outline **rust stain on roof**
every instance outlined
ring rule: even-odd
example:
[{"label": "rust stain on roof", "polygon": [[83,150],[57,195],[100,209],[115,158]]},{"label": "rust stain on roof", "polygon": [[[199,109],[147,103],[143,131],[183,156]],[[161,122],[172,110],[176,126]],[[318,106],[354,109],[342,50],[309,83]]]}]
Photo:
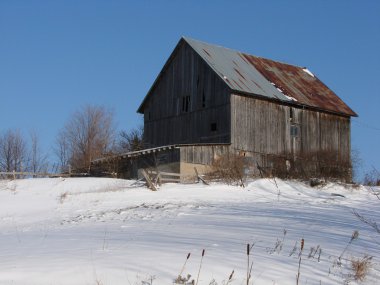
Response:
[{"label": "rust stain on roof", "polygon": [[211,59],[212,57],[209,52],[205,49],[202,50],[205,52]]},{"label": "rust stain on roof", "polygon": [[340,98],[321,81],[303,68],[288,64],[278,62],[245,54],[241,55],[254,67],[269,81],[275,84],[275,86],[281,89],[285,95],[295,98],[297,102],[306,105],[336,112],[356,116],[356,113],[351,110]]},{"label": "rust stain on roof", "polygon": [[234,68],[235,72],[239,74],[239,76],[243,78],[245,80],[247,79],[242,75],[238,69]]},{"label": "rust stain on roof", "polygon": [[233,79],[233,81],[240,89],[244,89],[239,85],[239,83]]}]

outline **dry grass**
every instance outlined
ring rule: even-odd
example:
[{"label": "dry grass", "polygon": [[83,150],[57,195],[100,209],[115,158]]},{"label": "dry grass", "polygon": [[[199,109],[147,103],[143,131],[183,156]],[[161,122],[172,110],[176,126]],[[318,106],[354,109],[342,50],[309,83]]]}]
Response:
[{"label": "dry grass", "polygon": [[360,258],[353,258],[351,261],[351,267],[354,274],[353,277],[356,281],[363,281],[368,273],[371,267],[372,263],[371,264],[372,256],[365,255],[364,257]]}]

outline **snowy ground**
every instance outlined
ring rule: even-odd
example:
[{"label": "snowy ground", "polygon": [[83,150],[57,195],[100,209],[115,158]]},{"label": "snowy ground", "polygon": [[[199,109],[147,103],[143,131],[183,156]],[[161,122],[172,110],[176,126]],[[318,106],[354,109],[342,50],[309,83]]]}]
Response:
[{"label": "snowy ground", "polygon": [[[168,184],[153,192],[144,187],[133,186],[133,181],[87,178],[56,179],[29,179],[13,181],[0,180],[0,284],[58,284],[98,284],[106,285],[129,284],[172,284],[184,264],[187,253],[192,252],[182,275],[190,274],[196,280],[203,248],[205,252],[198,284],[225,284],[231,271],[236,270],[231,284],[245,284],[247,266],[246,243],[254,244],[250,258],[253,262],[251,284],[296,284],[300,240],[304,238],[305,246],[302,256],[300,284],[357,284],[351,279],[350,260],[367,254],[373,256],[371,269],[363,284],[380,284],[380,235],[369,225],[360,221],[353,213],[353,209],[371,221],[380,222],[380,202],[370,190],[363,187],[353,189],[334,184],[330,184],[322,188],[311,188],[302,183],[277,180],[278,189],[273,180],[254,180],[245,188],[235,187],[218,184],[207,186],[199,184],[190,185]],[[341,265],[337,261],[356,229],[360,236],[349,245],[341,260]],[[319,249],[310,255],[311,248]]]}]

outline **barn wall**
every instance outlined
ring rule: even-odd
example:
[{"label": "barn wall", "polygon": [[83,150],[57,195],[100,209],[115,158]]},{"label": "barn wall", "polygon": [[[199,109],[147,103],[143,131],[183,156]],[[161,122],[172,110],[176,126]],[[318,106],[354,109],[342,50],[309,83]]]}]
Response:
[{"label": "barn wall", "polygon": [[180,146],[180,165],[181,181],[195,181],[196,177],[194,168],[196,168],[199,174],[204,174],[209,172],[212,170],[211,166],[214,160],[219,158],[221,156],[230,152],[230,145],[195,145],[191,146]]},{"label": "barn wall", "polygon": [[[313,154],[330,153],[334,154],[337,160],[346,162],[350,160],[350,118],[321,112],[282,105],[271,102],[238,95],[231,95],[231,142],[234,149],[247,151],[260,154],[291,155],[295,157],[307,157]],[[299,129],[296,136],[291,136],[291,127],[292,125]]]},{"label": "barn wall", "polygon": [[[153,147],[174,144],[199,143],[228,143],[230,140],[230,102],[229,98],[230,92],[227,86],[193,50],[185,41],[177,50],[167,68],[163,70],[162,75],[157,81],[144,106],[144,139],[148,147]],[[189,96],[189,103],[188,110],[183,110],[184,99]],[[211,124],[215,124],[216,130],[212,130]]]}]

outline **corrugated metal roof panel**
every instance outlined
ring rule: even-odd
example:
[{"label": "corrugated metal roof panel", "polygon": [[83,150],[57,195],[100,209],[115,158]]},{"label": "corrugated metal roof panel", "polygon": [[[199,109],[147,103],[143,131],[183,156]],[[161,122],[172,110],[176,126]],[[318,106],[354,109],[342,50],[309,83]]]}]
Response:
[{"label": "corrugated metal roof panel", "polygon": [[291,101],[276,89],[273,85],[268,82],[268,80],[243,57],[239,56],[239,53],[233,50],[218,46],[216,46],[205,43],[187,38],[183,38],[214,70],[228,85],[231,89],[263,96],[270,98],[283,100],[284,101]]},{"label": "corrugated metal roof panel", "polygon": [[270,99],[277,99],[289,103],[308,106],[324,110],[351,116],[357,116],[340,98],[307,69],[254,56],[243,53],[237,51],[187,38],[183,38],[215,71],[228,85],[232,90],[266,97]]}]

